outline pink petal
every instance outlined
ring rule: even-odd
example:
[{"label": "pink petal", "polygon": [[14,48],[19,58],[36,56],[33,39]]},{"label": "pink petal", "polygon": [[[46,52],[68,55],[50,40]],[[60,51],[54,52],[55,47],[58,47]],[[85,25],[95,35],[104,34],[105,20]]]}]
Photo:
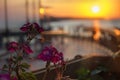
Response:
[{"label": "pink petal", "polygon": [[33,53],[32,49],[27,45],[25,43],[23,46],[24,53],[25,51],[28,55],[29,54]]},{"label": "pink petal", "polygon": [[0,74],[0,80],[10,80],[10,75],[8,74]]},{"label": "pink petal", "polygon": [[20,30],[25,32],[29,30],[32,25],[31,23],[26,23],[28,24],[24,24],[20,29]]},{"label": "pink petal", "polygon": [[10,42],[9,45],[13,47],[18,47],[19,44],[16,42]]},{"label": "pink petal", "polygon": [[20,30],[25,32],[29,30],[28,29],[27,27],[21,27]]},{"label": "pink petal", "polygon": [[18,49],[19,45],[17,42],[10,42],[8,46],[8,51],[13,52]]},{"label": "pink petal", "polygon": [[44,31],[44,29],[43,28],[38,25],[40,24],[34,23],[33,24],[38,32],[40,33]]}]

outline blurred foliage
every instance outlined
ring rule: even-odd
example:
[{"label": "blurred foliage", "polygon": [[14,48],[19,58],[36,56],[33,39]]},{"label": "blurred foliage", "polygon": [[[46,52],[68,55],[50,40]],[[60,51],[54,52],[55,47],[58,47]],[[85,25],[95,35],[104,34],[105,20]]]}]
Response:
[{"label": "blurred foliage", "polygon": [[78,70],[77,71],[78,76],[78,80],[104,80],[104,78],[99,74],[108,72],[107,68],[102,66],[98,66],[98,67],[92,70],[90,70],[86,68],[83,67]]},{"label": "blurred foliage", "polygon": [[36,76],[31,72],[23,72],[20,74],[21,80],[37,80]]}]

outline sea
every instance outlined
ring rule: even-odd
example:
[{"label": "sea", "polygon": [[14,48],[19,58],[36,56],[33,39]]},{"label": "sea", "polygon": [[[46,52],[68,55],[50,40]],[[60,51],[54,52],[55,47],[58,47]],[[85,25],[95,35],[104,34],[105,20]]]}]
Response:
[{"label": "sea", "polygon": [[[49,28],[50,27],[54,30],[58,29],[60,27],[64,27],[62,28],[66,31],[69,31],[70,28],[73,28],[77,26],[92,27],[93,27],[94,21],[97,21],[95,20],[91,19],[93,20],[89,19],[67,19],[69,20],[65,20],[53,21],[49,21],[43,24],[45,25],[42,27]],[[120,28],[120,19],[116,19],[112,20],[98,20],[101,28],[105,28],[110,29],[111,27],[111,29],[115,27]],[[22,25],[25,24],[22,20],[21,23],[17,21],[16,22],[12,23],[14,22],[10,22],[8,23],[8,27],[9,31],[14,32],[19,31],[21,30],[19,30]],[[4,23],[5,22],[0,22],[1,26],[0,24],[0,32],[3,32],[4,31],[6,27],[3,26],[5,26]],[[38,20],[37,23],[39,23]]]}]

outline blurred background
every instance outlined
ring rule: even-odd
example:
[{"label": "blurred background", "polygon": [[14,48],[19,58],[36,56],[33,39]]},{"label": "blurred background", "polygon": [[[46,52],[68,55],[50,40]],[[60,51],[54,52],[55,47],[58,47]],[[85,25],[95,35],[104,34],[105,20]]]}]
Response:
[{"label": "blurred background", "polygon": [[[6,51],[6,46],[7,42],[14,41],[24,41],[25,39],[25,34],[21,33],[19,29],[22,25],[28,22],[36,22],[40,24],[45,30],[44,36],[50,40],[42,44],[38,44],[39,42],[40,41],[34,40],[32,41],[31,46],[34,50],[36,54],[37,55],[45,45],[47,45],[51,44],[55,46],[61,51],[65,54],[65,59],[72,59],[76,56],[82,55],[83,56],[101,56],[110,55],[119,50],[120,36],[120,4],[119,6],[120,0],[0,0],[0,52],[1,60],[3,56],[5,57],[8,55]],[[36,68],[33,66],[32,71]],[[37,60],[34,64],[38,63]],[[33,56],[35,55],[30,55]]]}]

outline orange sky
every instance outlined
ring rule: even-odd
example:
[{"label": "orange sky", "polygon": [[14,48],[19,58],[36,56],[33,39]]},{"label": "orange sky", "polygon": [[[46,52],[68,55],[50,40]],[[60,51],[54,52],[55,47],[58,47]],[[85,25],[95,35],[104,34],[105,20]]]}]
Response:
[{"label": "orange sky", "polygon": [[[41,0],[43,5],[50,7],[52,7],[46,10],[46,14],[53,15],[51,16],[63,17],[67,17],[84,18],[104,18],[108,19],[119,18],[120,20],[120,0]],[[22,24],[26,21],[25,0],[7,0],[8,4],[8,20],[9,26],[17,26]],[[39,21],[39,14],[38,1],[40,0],[34,0],[35,2],[36,9],[34,10],[33,10],[32,6],[32,2],[33,0],[28,0],[29,2],[29,14],[28,16],[31,22],[35,19],[33,17],[33,11],[37,12],[36,13],[35,12],[36,18],[35,20],[38,21]],[[4,7],[4,0],[0,0],[0,22],[1,26],[5,26],[4,24],[5,20]],[[98,6],[100,7],[100,11],[97,13],[93,13],[91,9],[92,7],[93,6]]]},{"label": "orange sky", "polygon": [[[77,17],[82,18],[80,17],[85,18],[104,18],[108,19],[111,18],[109,19],[114,18],[120,18],[120,0],[42,0],[42,4],[51,7],[51,8],[47,10],[47,13],[51,15],[57,16],[68,17],[75,17],[79,18]],[[92,7],[93,6],[98,6],[100,7],[100,11],[97,13],[93,13],[91,9]]]},{"label": "orange sky", "polygon": [[[63,17],[67,17],[84,18],[104,18],[108,19],[115,18],[120,18],[120,0],[41,0],[43,5],[50,7],[52,7],[46,10],[46,14],[53,15],[51,16]],[[25,0],[7,0],[8,2],[8,9],[9,19],[17,19],[15,18],[22,20],[24,17],[25,19]],[[0,0],[0,9],[1,13],[0,14],[1,19],[0,21],[4,19],[4,0]],[[34,0],[28,0],[29,2],[29,17],[32,18],[33,18],[32,15],[33,10],[32,5],[32,1]],[[91,9],[92,7],[93,6],[98,6],[100,7],[100,11],[97,13],[93,13]],[[36,18],[40,17],[37,15],[39,15],[38,4],[38,0],[35,0],[36,4],[36,8],[37,8],[35,11],[37,16],[36,17]],[[17,16],[19,17],[16,17]]]}]

